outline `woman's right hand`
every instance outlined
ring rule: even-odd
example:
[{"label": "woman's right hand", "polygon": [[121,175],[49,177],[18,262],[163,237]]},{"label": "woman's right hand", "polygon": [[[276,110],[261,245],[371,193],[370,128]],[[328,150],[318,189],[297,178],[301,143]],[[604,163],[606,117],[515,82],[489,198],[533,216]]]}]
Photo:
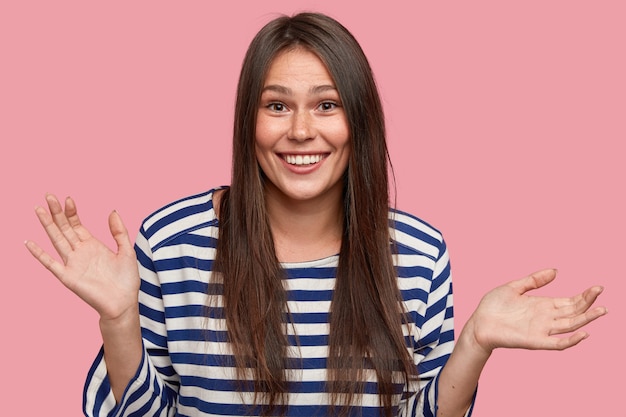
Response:
[{"label": "woman's right hand", "polygon": [[70,197],[66,199],[64,208],[54,195],[47,193],[46,198],[49,211],[40,206],[34,210],[51,242],[61,258],[62,262],[56,260],[33,241],[25,242],[27,248],[36,259],[56,276],[61,282],[98,312],[102,321],[114,322],[129,314],[136,315],[140,282],[135,252],[127,231],[118,213],[114,211],[109,216],[109,228],[117,246],[117,252],[112,251],[104,244],[93,236],[82,224],[78,216],[75,203]]}]

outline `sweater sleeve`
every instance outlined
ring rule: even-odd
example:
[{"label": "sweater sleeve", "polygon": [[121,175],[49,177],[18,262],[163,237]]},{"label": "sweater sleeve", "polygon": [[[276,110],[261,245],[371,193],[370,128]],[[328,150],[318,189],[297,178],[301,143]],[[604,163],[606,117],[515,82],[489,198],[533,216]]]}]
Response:
[{"label": "sweater sleeve", "polygon": [[[419,374],[419,385],[418,394],[409,399],[403,414],[407,416],[422,417],[435,417],[438,405],[438,383],[441,370],[447,361],[454,347],[453,295],[449,256],[445,243],[442,241],[439,255],[436,260],[425,312],[417,340],[415,340],[414,358]],[[472,404],[464,416],[471,416],[474,402]]]},{"label": "sweater sleeve", "polygon": [[83,411],[87,417],[174,416],[176,412],[175,406],[179,383],[179,379],[172,366],[167,346],[167,333],[165,321],[165,310],[160,285],[152,257],[152,252],[142,228],[137,238],[135,246],[141,280],[139,299],[140,322],[144,349],[140,366],[126,388],[120,401],[117,405],[110,386],[102,348],[97,356],[88,374],[83,395]]}]

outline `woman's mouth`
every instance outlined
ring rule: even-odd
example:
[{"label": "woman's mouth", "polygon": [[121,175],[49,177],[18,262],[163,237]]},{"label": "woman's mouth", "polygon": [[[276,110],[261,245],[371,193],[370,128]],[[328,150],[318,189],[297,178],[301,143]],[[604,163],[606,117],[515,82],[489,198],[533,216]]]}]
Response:
[{"label": "woman's mouth", "polygon": [[281,154],[282,159],[286,161],[289,165],[303,166],[316,164],[326,157],[327,154],[301,154],[295,155],[285,154]]}]

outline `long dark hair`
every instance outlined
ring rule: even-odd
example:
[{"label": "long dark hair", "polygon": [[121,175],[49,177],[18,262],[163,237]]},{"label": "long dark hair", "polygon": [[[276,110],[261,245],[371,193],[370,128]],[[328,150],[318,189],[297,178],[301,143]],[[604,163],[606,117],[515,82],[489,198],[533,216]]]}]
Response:
[{"label": "long dark hair", "polygon": [[215,267],[223,279],[223,307],[239,380],[253,380],[256,404],[264,403],[263,414],[284,413],[289,389],[285,375],[287,341],[285,329],[286,296],[282,281],[285,275],[276,256],[264,199],[263,175],[255,157],[255,127],[260,96],[268,69],[276,55],[291,48],[307,48],[324,62],[336,85],[349,124],[351,145],[350,159],[344,179],[344,226],[334,293],[331,305],[328,367],[329,379],[327,388],[337,415],[348,415],[350,407],[363,391],[366,373],[373,372],[377,378],[380,403],[388,416],[392,414],[394,397],[399,398],[403,386],[416,378],[416,369],[401,329],[408,322],[397,285],[397,277],[392,258],[388,221],[389,209],[388,160],[383,110],[370,66],[360,46],[347,29],[330,17],[314,13],[301,13],[290,17],[279,17],[262,28],[251,42],[243,63],[238,86],[234,125],[232,181],[229,189],[223,194],[220,207],[220,230]]}]

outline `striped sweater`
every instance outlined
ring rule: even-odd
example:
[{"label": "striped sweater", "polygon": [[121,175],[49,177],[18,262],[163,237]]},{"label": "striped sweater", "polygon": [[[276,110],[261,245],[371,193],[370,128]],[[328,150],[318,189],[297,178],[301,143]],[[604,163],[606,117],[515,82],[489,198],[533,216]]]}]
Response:
[{"label": "striped sweater", "polygon": [[[92,365],[85,384],[83,408],[86,416],[241,416],[258,415],[259,409],[253,406],[253,395],[237,379],[223,318],[219,313],[219,294],[216,307],[208,317],[205,309],[219,226],[212,203],[213,190],[175,202],[155,212],[143,222],[136,243],[141,284],[139,300],[144,351],[140,366],[118,405],[111,391],[102,349]],[[412,322],[410,331],[405,329],[405,336],[414,338],[412,355],[419,372],[419,382],[403,388],[404,393],[396,398],[396,415],[434,417],[437,403],[437,382],[440,371],[451,353],[454,344],[452,290],[448,253],[440,233],[424,222],[403,212],[391,211],[390,229],[396,251],[394,258],[400,291]],[[288,378],[290,388],[287,416],[328,416],[329,395],[325,393],[329,325],[328,314],[333,292],[338,255],[322,259],[306,262],[281,264],[286,272],[285,284],[288,305],[294,325],[288,327],[290,341]],[[376,378],[370,375],[359,403],[355,404],[353,415],[379,416],[381,411],[376,393]]]}]

